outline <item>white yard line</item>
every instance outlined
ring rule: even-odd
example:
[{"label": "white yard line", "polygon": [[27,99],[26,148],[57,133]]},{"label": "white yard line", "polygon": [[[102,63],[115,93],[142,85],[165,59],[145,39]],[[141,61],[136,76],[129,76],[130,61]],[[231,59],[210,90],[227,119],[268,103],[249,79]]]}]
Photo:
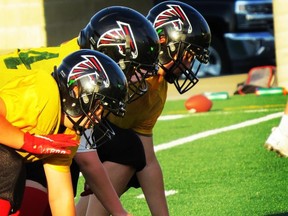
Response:
[{"label": "white yard line", "polygon": [[[277,118],[281,117],[283,114],[283,112],[277,112],[277,113],[266,115],[266,116],[255,119],[249,120],[236,124],[216,129],[206,131],[186,137],[182,138],[166,143],[158,145],[154,147],[155,152],[171,148],[188,143],[195,140],[206,137],[224,132],[233,130],[253,125],[257,124]],[[167,190],[169,191],[165,191],[165,196],[173,195],[179,192],[176,190]],[[145,198],[144,195],[145,194],[141,194],[136,197],[136,198],[141,199]],[[176,118],[171,117],[167,119],[176,119],[183,116],[179,115],[178,114]]]},{"label": "white yard line", "polygon": [[[245,121],[240,123],[220,128],[210,130],[199,133],[186,137],[182,138],[169,142],[161,144],[158,145],[154,147],[155,152],[156,152],[171,148],[191,142],[196,140],[202,138],[217,134],[228,131],[234,130],[245,127],[257,124],[277,118],[281,117],[283,114],[283,112],[278,112],[276,113],[270,114],[263,117]],[[163,118],[166,120],[171,120],[185,117],[186,115],[176,115],[174,116],[167,116]],[[165,191],[165,195],[167,196],[176,194],[179,191],[175,190],[167,190],[169,191]],[[139,194],[136,198],[140,199],[144,199],[144,194]]]},{"label": "white yard line", "polygon": [[[172,195],[174,195],[179,192],[176,190],[167,190],[166,192],[165,190],[165,195],[166,197]],[[136,196],[136,198],[140,199],[144,199],[145,198],[144,194],[139,194],[141,195]]]},{"label": "white yard line", "polygon": [[277,112],[277,113],[266,115],[266,116],[255,119],[249,120],[236,124],[220,128],[210,130],[199,133],[186,137],[182,138],[169,142],[161,144],[158,145],[154,147],[155,152],[156,152],[174,147],[185,144],[189,142],[195,141],[195,140],[213,135],[228,131],[237,129],[257,124],[273,119],[278,118],[282,116],[283,112]]}]

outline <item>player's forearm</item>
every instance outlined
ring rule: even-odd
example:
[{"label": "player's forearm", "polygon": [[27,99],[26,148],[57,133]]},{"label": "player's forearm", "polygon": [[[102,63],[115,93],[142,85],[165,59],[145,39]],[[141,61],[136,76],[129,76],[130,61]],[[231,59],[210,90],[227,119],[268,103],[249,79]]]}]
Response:
[{"label": "player's forearm", "polygon": [[126,211],[124,209],[119,199],[117,194],[114,189],[112,184],[103,166],[97,166],[97,169],[93,168],[96,170],[91,171],[90,169],[89,173],[86,169],[86,172],[82,170],[84,176],[90,188],[102,204],[107,211],[114,216],[121,216],[128,215]]},{"label": "player's forearm", "polygon": [[51,165],[46,163],[44,165],[45,174],[47,179],[48,192],[49,202],[52,213],[53,216],[75,216],[76,214],[72,184],[71,179],[71,175],[69,171],[65,172],[64,170],[69,170],[69,167],[62,166],[61,171],[55,165]]}]

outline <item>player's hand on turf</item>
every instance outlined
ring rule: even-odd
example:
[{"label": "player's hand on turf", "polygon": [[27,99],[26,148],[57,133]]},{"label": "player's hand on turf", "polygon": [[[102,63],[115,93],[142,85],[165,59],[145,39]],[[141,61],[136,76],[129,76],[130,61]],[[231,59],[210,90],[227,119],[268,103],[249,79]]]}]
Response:
[{"label": "player's hand on turf", "polygon": [[67,148],[70,147],[76,146],[78,145],[78,141],[72,139],[76,136],[74,135],[61,134],[43,135],[31,135],[30,133],[26,132],[24,136],[24,144],[21,149],[22,149],[30,153],[37,154],[70,154],[71,152],[72,151]]}]

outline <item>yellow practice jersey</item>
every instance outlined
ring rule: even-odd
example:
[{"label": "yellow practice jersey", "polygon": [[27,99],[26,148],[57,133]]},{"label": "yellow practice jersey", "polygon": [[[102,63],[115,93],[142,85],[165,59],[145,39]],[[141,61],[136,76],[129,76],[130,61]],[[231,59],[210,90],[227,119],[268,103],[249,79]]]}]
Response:
[{"label": "yellow practice jersey", "polygon": [[80,49],[77,42],[77,38],[73,39],[58,46],[52,47],[45,47],[26,49],[22,50],[18,49],[11,53],[0,55],[0,72],[10,69],[29,70],[39,69],[47,71],[49,73],[53,72],[54,66],[59,66],[64,58],[70,54]]},{"label": "yellow practice jersey", "polygon": [[[166,100],[167,92],[167,82],[162,79],[159,83],[159,77],[155,76],[147,79],[149,89],[146,94],[130,104],[127,105],[127,110],[126,115],[122,118],[111,115],[109,117],[110,121],[122,128],[130,128],[139,133],[145,135],[152,135],[152,130],[163,109]],[[32,69],[44,68],[48,72],[52,72],[53,67],[60,64],[63,59],[69,54],[80,49],[77,42],[77,37],[57,47],[45,47],[36,49],[18,50],[14,53],[4,55],[0,56],[0,72],[3,67],[5,70],[9,68],[18,68],[16,69],[24,68],[29,70]]]},{"label": "yellow practice jersey", "polygon": [[129,104],[128,103],[126,108],[127,112],[123,118],[112,115],[108,116],[110,121],[116,125],[122,128],[131,128],[136,132],[140,134],[149,136],[152,135],[152,131],[154,126],[164,107],[166,101],[167,93],[167,87],[168,89],[167,83],[163,78],[159,80],[159,76],[154,76],[146,79],[148,86],[148,91],[142,96],[136,100]]},{"label": "yellow practice jersey", "polygon": [[[61,118],[61,105],[59,91],[57,84],[53,77],[45,71],[37,70],[24,71],[11,69],[7,72],[0,73],[0,96],[3,100],[5,104],[7,113],[6,116],[7,120],[13,125],[19,128],[24,132],[41,135],[56,134],[59,129]],[[73,155],[51,155],[47,156],[34,155],[20,150],[16,151],[29,162],[42,159],[44,163],[47,162],[53,166],[58,170],[68,171]]]}]

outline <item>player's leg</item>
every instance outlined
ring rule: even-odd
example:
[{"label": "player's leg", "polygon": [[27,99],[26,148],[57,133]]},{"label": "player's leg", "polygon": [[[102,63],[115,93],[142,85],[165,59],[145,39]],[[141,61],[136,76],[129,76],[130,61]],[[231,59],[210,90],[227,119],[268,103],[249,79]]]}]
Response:
[{"label": "player's leg", "polygon": [[[87,187],[85,192],[81,194],[80,200],[76,206],[78,215],[91,215],[85,211],[85,207],[88,208],[87,203],[87,198],[83,195],[92,193],[96,195],[99,199],[107,211],[114,215],[120,214],[125,212],[120,202],[117,194],[113,187],[106,169],[104,167],[97,154],[97,151],[93,151],[83,152],[77,152],[75,156],[75,160],[78,164],[83,175],[86,181],[89,186],[89,193]],[[102,215],[97,212],[91,214]]]},{"label": "player's leg", "polygon": [[146,165],[144,169],[137,173],[137,177],[142,189],[149,207],[152,216],[165,216],[169,215],[167,202],[166,200],[164,186],[163,176],[161,168],[154,151],[153,141],[152,137],[140,136],[142,142],[145,150],[146,160]]},{"label": "player's leg", "polygon": [[265,142],[265,145],[264,145],[268,150],[277,152],[280,155],[286,157],[288,157],[288,103],[287,103],[285,108],[284,113],[281,118],[280,122],[278,126],[273,128],[271,133]]},{"label": "player's leg", "polygon": [[[103,164],[108,174],[112,184],[114,188],[118,195],[119,196],[125,192],[127,188],[127,185],[130,179],[135,172],[135,170],[133,167],[116,163],[107,161],[103,163]],[[91,215],[99,216],[97,215],[105,216],[105,215],[109,216],[109,214],[102,204],[101,203],[97,198],[97,197],[93,195],[89,195],[89,201],[87,207],[86,215],[93,216]]]},{"label": "player's leg", "polygon": [[77,203],[76,204],[76,215],[79,216],[86,216],[86,214],[88,206],[89,199],[89,195],[93,195],[94,197],[94,195],[92,192],[88,195],[83,196],[81,195]]},{"label": "player's leg", "polygon": [[[119,196],[127,189],[127,185],[131,177],[136,171],[140,171],[144,167],[146,163],[145,159],[145,155],[142,143],[138,136],[131,130],[118,128],[114,125],[112,125],[115,135],[112,140],[104,144],[97,150],[99,157],[103,164],[109,176],[111,182],[115,190]],[[86,215],[94,214],[99,215],[107,215],[107,212],[98,200],[94,196],[90,196],[87,210]]]},{"label": "player's leg", "polygon": [[23,200],[20,211],[20,216],[39,215],[44,215],[44,213],[49,206],[47,191],[47,189],[37,182],[35,181],[27,180],[26,183],[24,195]]}]

